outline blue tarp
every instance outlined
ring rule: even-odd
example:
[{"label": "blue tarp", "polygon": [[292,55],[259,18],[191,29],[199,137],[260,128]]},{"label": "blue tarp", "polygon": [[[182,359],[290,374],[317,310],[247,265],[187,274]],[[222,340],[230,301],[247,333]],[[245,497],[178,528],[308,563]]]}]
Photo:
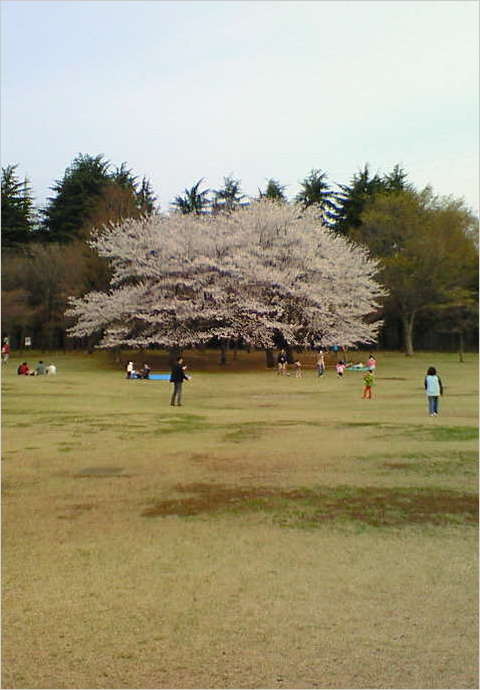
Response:
[{"label": "blue tarp", "polygon": [[149,379],[150,380],[165,380],[169,381],[170,377],[170,374],[150,374]]}]

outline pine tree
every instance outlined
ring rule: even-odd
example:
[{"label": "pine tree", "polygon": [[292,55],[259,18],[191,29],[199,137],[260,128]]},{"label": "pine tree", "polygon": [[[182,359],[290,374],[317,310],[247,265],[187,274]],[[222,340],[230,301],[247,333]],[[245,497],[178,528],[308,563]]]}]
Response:
[{"label": "pine tree", "polygon": [[206,213],[206,208],[211,204],[208,195],[211,191],[207,189],[200,192],[199,188],[205,178],[202,178],[189,189],[185,189],[183,195],[177,195],[172,203],[172,205],[176,211],[184,215],[192,213],[199,215]]},{"label": "pine tree", "polygon": [[265,191],[259,190],[259,199],[268,199],[281,202],[286,202],[287,200],[284,192],[285,192],[286,185],[281,185],[279,181],[273,178],[269,178],[267,181],[267,186]]},{"label": "pine tree", "polygon": [[404,190],[410,190],[414,189],[407,181],[407,174],[398,164],[394,166],[392,172],[382,176],[378,174],[371,176],[368,164],[365,164],[364,168],[354,175],[349,185],[338,185],[340,192],[336,194],[336,201],[337,209],[332,220],[334,229],[342,234],[348,235],[361,225],[361,216],[366,206],[377,194],[382,193],[396,192]]},{"label": "pine tree", "polygon": [[326,225],[330,225],[331,220],[336,212],[335,195],[330,185],[327,180],[327,174],[319,169],[312,169],[308,175],[301,183],[301,189],[294,199],[305,208],[315,205],[321,209],[323,220]]},{"label": "pine tree", "polygon": [[137,192],[137,196],[139,207],[142,213],[152,214],[156,212],[157,208],[156,204],[157,198],[154,193],[151,184],[150,180],[144,176]]},{"label": "pine tree", "polygon": [[112,180],[109,171],[110,163],[104,159],[102,154],[94,156],[79,154],[66,170],[62,179],[56,181],[52,187],[56,195],[49,198],[47,206],[43,211],[42,236],[45,241],[66,242],[73,240],[79,234],[105,187]]},{"label": "pine tree", "polygon": [[1,213],[2,247],[17,247],[35,238],[35,216],[33,199],[30,184],[27,178],[22,181],[17,177],[16,170],[19,164],[9,165],[2,169],[1,184]]},{"label": "pine tree", "polygon": [[213,208],[214,212],[223,211],[231,212],[242,205],[242,201],[247,197],[241,192],[241,181],[230,175],[225,177],[223,187],[218,190],[214,190],[214,197]]}]

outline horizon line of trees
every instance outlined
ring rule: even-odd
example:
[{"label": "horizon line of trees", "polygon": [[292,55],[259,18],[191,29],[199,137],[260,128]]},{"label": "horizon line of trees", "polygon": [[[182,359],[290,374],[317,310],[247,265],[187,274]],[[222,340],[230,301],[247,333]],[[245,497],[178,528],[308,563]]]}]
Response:
[{"label": "horizon line of trees", "polygon": [[[435,337],[439,341],[456,337],[460,351],[464,342],[474,344],[477,332],[478,279],[478,220],[462,199],[435,196],[432,189],[417,190],[408,180],[408,174],[397,164],[389,174],[371,173],[368,164],[354,174],[348,184],[331,185],[326,172],[314,167],[304,178],[294,199],[287,200],[284,186],[272,176],[253,201],[267,199],[283,204],[315,209],[320,224],[351,241],[363,245],[381,265],[380,279],[389,292],[382,305],[384,324],[380,336],[381,345],[413,354],[415,340]],[[90,291],[107,289],[111,276],[110,263],[94,252],[90,244],[95,229],[120,223],[128,218],[139,219],[152,214],[162,216],[150,182],[145,176],[140,180],[125,163],[115,167],[101,155],[79,154],[52,187],[53,194],[43,209],[36,212],[29,180],[17,177],[17,165],[2,167],[2,333],[19,343],[27,333],[43,348],[70,347],[75,343],[65,335],[70,322],[65,313],[68,296],[80,297]],[[212,216],[247,207],[252,202],[242,191],[240,180],[228,175],[219,189],[202,189],[203,177],[172,200],[170,214]]]}]

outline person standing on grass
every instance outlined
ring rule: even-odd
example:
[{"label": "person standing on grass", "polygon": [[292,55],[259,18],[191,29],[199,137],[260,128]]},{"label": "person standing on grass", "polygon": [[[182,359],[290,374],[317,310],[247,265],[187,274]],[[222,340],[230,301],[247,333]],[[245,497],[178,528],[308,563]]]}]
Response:
[{"label": "person standing on grass", "polygon": [[365,399],[372,399],[372,388],[374,384],[374,376],[373,372],[369,370],[370,371],[366,372],[363,378],[364,384],[364,388],[362,398]]},{"label": "person standing on grass", "polygon": [[436,371],[436,367],[429,367],[424,380],[424,387],[426,392],[428,404],[428,411],[431,416],[437,416],[439,408],[439,396],[443,396],[443,387],[442,382]]},{"label": "person standing on grass", "polygon": [[126,368],[126,378],[129,379],[133,378],[133,376],[134,366],[132,361],[128,361]]},{"label": "person standing on grass", "polygon": [[295,366],[295,377],[298,378],[302,378],[302,365],[300,361],[301,360],[296,360],[294,364]]},{"label": "person standing on grass", "polygon": [[318,377],[322,376],[325,372],[325,362],[324,355],[322,350],[320,350],[317,361],[316,365],[317,373]]},{"label": "person standing on grass", "polygon": [[3,365],[7,365],[10,355],[10,347],[8,339],[9,338],[5,338],[1,349],[1,355],[2,363]]},{"label": "person standing on grass", "polygon": [[343,378],[343,374],[345,370],[346,366],[342,359],[341,361],[337,362],[336,367],[336,371],[339,378]]},{"label": "person standing on grass", "polygon": [[278,357],[277,362],[277,374],[279,375],[283,375],[286,373],[287,367],[287,358],[285,350],[281,350]]},{"label": "person standing on grass", "polygon": [[182,385],[184,380],[190,380],[190,377],[185,373],[186,367],[183,363],[183,359],[180,355],[177,359],[171,370],[170,382],[174,384],[174,389],[171,398],[170,405],[175,406],[173,405],[182,406]]}]

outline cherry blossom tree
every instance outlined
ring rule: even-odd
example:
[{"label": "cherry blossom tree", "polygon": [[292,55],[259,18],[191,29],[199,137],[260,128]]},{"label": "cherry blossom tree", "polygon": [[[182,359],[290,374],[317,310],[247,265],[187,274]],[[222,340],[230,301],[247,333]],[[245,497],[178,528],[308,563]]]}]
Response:
[{"label": "cherry blossom tree", "polygon": [[71,298],[69,312],[75,323],[68,334],[79,337],[102,332],[100,347],[146,347],[153,344],[168,348],[183,348],[217,339],[238,339],[253,347],[270,348],[280,340],[294,346],[356,345],[375,341],[381,322],[369,322],[368,317],[378,309],[378,300],[385,292],[375,280],[378,265],[363,249],[319,224],[318,209],[261,200],[247,207],[228,213],[206,216],[176,214],[148,216],[105,227],[92,238],[91,246],[111,263],[112,277],[109,292],[89,292],[83,298]]}]

